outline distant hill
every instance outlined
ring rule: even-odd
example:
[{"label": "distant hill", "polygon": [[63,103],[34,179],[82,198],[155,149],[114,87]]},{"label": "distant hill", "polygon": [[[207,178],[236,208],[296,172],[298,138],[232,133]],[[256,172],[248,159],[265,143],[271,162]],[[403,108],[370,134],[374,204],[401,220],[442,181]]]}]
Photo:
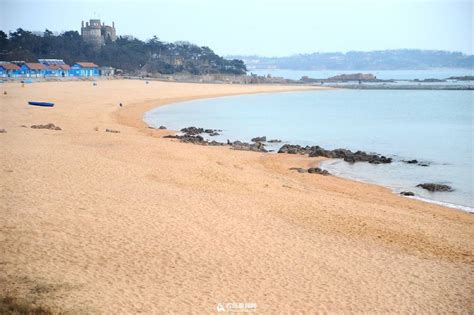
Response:
[{"label": "distant hill", "polygon": [[243,60],[249,70],[254,69],[269,69],[273,68],[299,70],[358,70],[362,69],[375,70],[406,70],[441,68],[465,68],[474,69],[474,55],[466,55],[460,52],[455,52],[428,50],[402,49],[400,50],[388,50],[364,52],[353,51],[345,53],[336,52],[334,53],[322,53],[302,54],[285,57],[268,57],[237,55],[227,57]]},{"label": "distant hill", "polygon": [[71,64],[80,61],[90,61],[102,66],[109,66],[121,69],[128,73],[159,73],[163,74],[188,73],[197,75],[204,74],[246,74],[245,64],[240,60],[228,60],[216,54],[208,47],[202,47],[186,42],[166,43],[155,37],[145,42],[129,36],[119,37],[113,42],[108,40],[102,47],[96,47],[84,41],[77,31],[69,31],[56,35],[48,29],[41,35],[20,28],[8,34],[0,30],[0,61],[24,61],[35,62],[41,58],[63,59],[66,63]]}]

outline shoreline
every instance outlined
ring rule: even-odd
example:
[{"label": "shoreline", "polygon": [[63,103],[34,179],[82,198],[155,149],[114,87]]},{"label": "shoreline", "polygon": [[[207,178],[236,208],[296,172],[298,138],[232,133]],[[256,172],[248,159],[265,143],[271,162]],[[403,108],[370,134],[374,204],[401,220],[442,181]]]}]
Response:
[{"label": "shoreline", "polygon": [[[142,82],[121,80],[100,82],[95,86],[90,82],[40,83],[21,88],[19,84],[2,85],[8,92],[0,105],[1,125],[7,132],[0,135],[3,150],[0,188],[0,240],[0,281],[0,296],[13,295],[35,305],[71,313],[213,313],[218,303],[237,302],[256,303],[258,313],[311,312],[466,312],[474,306],[471,294],[474,270],[474,217],[468,213],[393,195],[388,188],[331,176],[307,175],[289,171],[289,167],[312,167],[322,159],[282,154],[269,155],[243,151],[227,152],[228,148],[191,145],[160,138],[171,131],[150,129],[142,119],[144,112],[152,108],[194,98],[292,90],[296,87],[212,85],[154,82],[146,85]],[[28,100],[53,101],[55,108],[36,108],[25,105]],[[37,130],[27,126],[53,122],[63,130]]]},{"label": "shoreline", "polygon": [[[474,213],[474,208],[469,206],[431,199],[420,196],[408,197],[410,196],[400,196],[399,192],[393,187],[387,184],[379,183],[375,181],[361,179],[356,177],[347,176],[331,174],[332,176],[358,183],[363,183],[375,185],[388,189],[395,195],[401,197],[419,201],[444,207],[451,209],[459,210],[470,213]],[[175,104],[190,103],[197,100],[210,99],[226,97],[236,97],[249,94],[238,94],[236,95],[223,95],[212,97],[207,97],[207,96],[200,98],[180,100],[176,102],[164,103],[152,108],[147,108],[142,115],[142,120],[148,128],[154,129],[158,129],[147,124],[145,120],[145,116],[147,113],[163,106],[170,106]],[[300,91],[269,92],[257,93],[250,93],[253,94],[261,94],[284,93],[317,91],[318,89],[313,90]],[[167,135],[177,134],[181,131],[178,130],[166,129],[167,130],[159,130]],[[338,89],[335,87],[328,87],[318,90],[332,90]],[[277,152],[267,152],[259,154],[277,154]],[[169,141],[180,141],[176,139],[166,139]],[[189,145],[198,145],[200,144],[185,143]],[[284,142],[286,144],[294,144],[296,143]],[[320,166],[319,161],[315,166]],[[230,150],[229,146],[223,146]],[[182,126],[186,128],[190,126]],[[332,160],[338,160],[337,158]]]}]

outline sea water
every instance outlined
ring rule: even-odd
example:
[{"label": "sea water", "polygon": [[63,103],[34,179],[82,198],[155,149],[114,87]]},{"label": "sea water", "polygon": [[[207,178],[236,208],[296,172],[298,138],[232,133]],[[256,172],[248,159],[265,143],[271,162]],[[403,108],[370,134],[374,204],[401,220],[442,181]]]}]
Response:
[{"label": "sea water", "polygon": [[[473,147],[474,91],[380,90],[325,90],[319,91],[249,95],[200,100],[163,106],[146,113],[144,119],[150,125],[156,127],[164,125],[169,129],[178,130],[184,127],[193,126],[222,130],[221,136],[208,137],[217,141],[236,140],[248,141],[255,136],[265,136],[269,139],[281,139],[284,143],[269,145],[269,149],[277,150],[282,144],[319,145],[327,149],[344,148],[379,153],[393,158],[394,162],[390,164],[348,163],[341,160],[330,160],[323,163],[322,167],[339,176],[387,186],[397,193],[401,191],[413,191],[419,198],[461,208],[470,211],[474,211],[473,166]],[[453,192],[429,192],[415,186],[427,182],[447,184],[454,188]],[[424,167],[402,161],[415,159],[430,166]]]}]

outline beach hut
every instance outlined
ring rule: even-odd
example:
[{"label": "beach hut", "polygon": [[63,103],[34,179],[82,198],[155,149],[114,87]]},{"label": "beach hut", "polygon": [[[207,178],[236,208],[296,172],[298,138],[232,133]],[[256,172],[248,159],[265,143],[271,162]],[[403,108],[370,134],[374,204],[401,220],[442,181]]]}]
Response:
[{"label": "beach hut", "polygon": [[72,66],[69,71],[69,72],[71,76],[84,77],[92,77],[99,76],[100,74],[98,65],[95,64],[91,62],[78,62]]},{"label": "beach hut", "polygon": [[46,67],[43,64],[39,63],[24,63],[20,68],[21,74],[22,76],[31,77],[41,77],[45,76],[45,71]]},{"label": "beach hut", "polygon": [[68,77],[69,75],[70,66],[66,64],[62,65],[50,65],[46,66],[45,72],[45,76],[50,77]]},{"label": "beach hut", "polygon": [[19,77],[21,73],[20,71],[20,67],[12,63],[6,62],[2,62],[4,63],[0,63],[0,77]]},{"label": "beach hut", "polygon": [[44,72],[45,76],[62,77],[70,76],[69,75],[70,66],[65,63],[62,59],[38,59],[39,62],[45,66],[45,70]]}]

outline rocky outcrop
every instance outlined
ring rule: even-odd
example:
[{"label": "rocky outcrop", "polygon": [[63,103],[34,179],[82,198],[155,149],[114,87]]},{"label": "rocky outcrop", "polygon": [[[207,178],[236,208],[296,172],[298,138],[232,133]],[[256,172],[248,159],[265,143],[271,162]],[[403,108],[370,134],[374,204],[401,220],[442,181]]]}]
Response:
[{"label": "rocky outcrop", "polygon": [[263,137],[256,137],[251,139],[252,142],[266,142],[267,138],[266,140],[266,136],[261,136]]},{"label": "rocky outcrop", "polygon": [[369,154],[365,152],[361,151],[352,152],[352,151],[347,149],[343,149],[327,150],[319,146],[315,146],[309,147],[310,146],[303,147],[299,145],[291,145],[287,144],[282,146],[278,152],[278,153],[297,154],[307,154],[311,157],[341,158],[345,161],[350,163],[361,162],[366,162],[374,164],[380,164],[391,163],[393,159],[377,154]]},{"label": "rocky outcrop", "polygon": [[190,127],[182,128],[181,131],[182,132],[185,134],[190,135],[198,135],[204,133],[206,133],[210,135],[211,136],[215,136],[219,135],[219,131],[223,131],[222,130],[206,129],[192,126]]},{"label": "rocky outcrop", "polygon": [[[297,154],[307,154],[312,157],[340,158],[349,163],[362,162],[366,162],[374,164],[380,164],[391,163],[393,159],[377,154],[371,154],[361,151],[352,152],[351,150],[343,149],[327,150],[319,146],[305,146],[285,144],[278,151],[278,153]],[[169,135],[164,138],[175,138],[181,140],[181,142],[191,143],[203,145],[225,145],[225,144],[213,141],[212,143],[207,141],[199,134],[206,133],[210,135],[217,135],[220,130],[197,128],[199,127],[189,127],[181,129],[184,135]],[[254,143],[249,143],[238,141],[230,142],[228,139],[227,144],[236,150],[240,150],[260,152],[268,152],[264,144],[267,140],[266,136],[261,136],[250,139]],[[281,142],[277,139],[273,139],[268,141],[274,143]],[[317,170],[313,170],[311,171],[319,174]],[[325,170],[323,175],[327,175]]]},{"label": "rocky outcrop", "polygon": [[52,123],[47,123],[49,124],[41,125],[42,124],[36,125],[32,125],[31,128],[36,129],[41,129],[58,130],[63,130],[58,126],[56,126]]},{"label": "rocky outcrop", "polygon": [[308,170],[304,168],[300,168],[294,167],[289,169],[289,170],[293,170],[298,172],[301,173],[307,173],[308,171]]},{"label": "rocky outcrop", "polygon": [[327,170],[323,170],[323,169],[317,167],[313,167],[308,169],[308,173],[313,174],[317,174],[325,176],[330,175],[330,174]]},{"label": "rocky outcrop", "polygon": [[309,168],[309,169],[293,167],[288,170],[293,170],[298,172],[300,173],[304,173],[317,174],[325,176],[330,175],[330,173],[329,172],[318,167]]},{"label": "rocky outcrop", "polygon": [[451,186],[443,184],[429,183],[422,183],[424,184],[419,184],[415,187],[419,187],[422,188],[431,192],[451,192],[455,190],[451,187]]},{"label": "rocky outcrop", "polygon": [[263,144],[259,142],[253,143],[252,144],[239,141],[229,142],[228,140],[228,144],[235,150],[251,151],[258,152],[268,152],[265,148]]},{"label": "rocky outcrop", "polygon": [[158,129],[162,130],[166,130],[167,128],[165,126],[161,125],[161,127],[160,125]]},{"label": "rocky outcrop", "polygon": [[279,139],[271,139],[266,142],[271,143],[280,143],[283,141]]},{"label": "rocky outcrop", "polygon": [[299,145],[295,145],[285,144],[279,149],[278,153],[295,154],[308,154],[309,152],[309,146],[303,147]]},{"label": "rocky outcrop", "polygon": [[197,135],[205,132],[203,128],[198,128],[193,126],[191,127],[182,128],[181,131],[182,132],[188,135],[192,135],[190,136]]},{"label": "rocky outcrop", "polygon": [[399,193],[401,194],[399,195],[408,196],[414,196],[415,194],[413,192],[409,191],[403,191]]},{"label": "rocky outcrop", "polygon": [[391,163],[393,159],[377,154],[370,154],[363,151],[359,151],[353,152],[351,150],[345,149],[326,150],[318,146],[314,146],[309,149],[309,157],[319,157],[336,158],[340,158],[347,162],[351,163],[360,162],[366,162],[374,164],[382,164]]},{"label": "rocky outcrop", "polygon": [[205,140],[202,136],[198,135],[193,135],[186,134],[182,135],[167,135],[162,138],[166,138],[179,139],[181,142],[194,144],[201,145],[218,146],[222,146],[226,144],[220,142],[214,141],[209,141]]}]

